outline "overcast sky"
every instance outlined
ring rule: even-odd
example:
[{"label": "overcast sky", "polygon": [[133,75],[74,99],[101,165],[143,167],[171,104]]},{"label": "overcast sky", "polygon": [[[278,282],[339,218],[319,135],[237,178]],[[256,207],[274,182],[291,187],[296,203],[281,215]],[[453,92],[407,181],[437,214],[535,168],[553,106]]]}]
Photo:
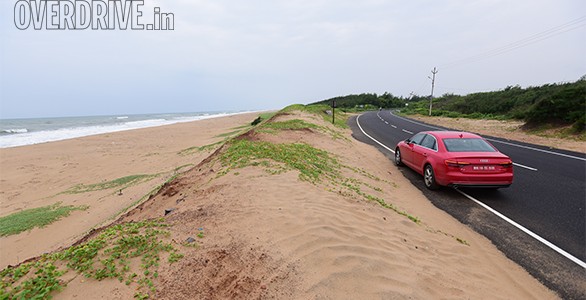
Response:
[{"label": "overcast sky", "polygon": [[387,92],[407,97],[412,93],[429,96],[431,69],[438,67],[435,95],[447,93],[463,94],[502,89],[509,85],[533,86],[549,83],[574,81],[586,74],[586,0],[454,0],[444,1],[422,0],[396,1],[374,0],[252,0],[144,0],[144,13],[151,19],[154,6],[175,15],[175,31],[95,30],[52,30],[16,29],[14,12],[16,0],[2,0],[0,4],[0,118],[5,118],[240,110],[278,109],[293,103],[307,103],[352,93]]}]

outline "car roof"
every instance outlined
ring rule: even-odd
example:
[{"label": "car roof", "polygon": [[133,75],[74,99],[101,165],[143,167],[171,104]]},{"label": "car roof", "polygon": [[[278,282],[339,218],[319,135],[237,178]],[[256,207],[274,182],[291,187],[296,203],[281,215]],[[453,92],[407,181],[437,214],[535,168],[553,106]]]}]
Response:
[{"label": "car roof", "polygon": [[437,138],[442,138],[440,139],[447,138],[481,138],[480,136],[472,133],[460,131],[426,131],[425,133],[431,134]]}]

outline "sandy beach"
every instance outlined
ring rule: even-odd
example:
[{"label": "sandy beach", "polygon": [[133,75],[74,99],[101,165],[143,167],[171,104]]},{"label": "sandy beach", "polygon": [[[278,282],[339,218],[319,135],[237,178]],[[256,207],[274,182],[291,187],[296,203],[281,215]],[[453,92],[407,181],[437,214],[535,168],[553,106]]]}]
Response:
[{"label": "sandy beach", "polygon": [[[242,129],[259,115],[254,113],[15,148],[0,149],[1,217],[25,209],[61,202],[65,205],[88,205],[87,211],[76,211],[47,227],[0,238],[0,265],[4,268],[35,256],[69,246],[93,228],[112,222],[129,222],[164,217],[169,224],[170,240],[184,256],[177,263],[160,265],[154,284],[156,292],[152,299],[407,299],[558,299],[555,294],[506,257],[488,240],[435,207],[416,189],[386,157],[373,147],[352,139],[350,129],[335,128],[316,115],[296,111],[275,117],[272,122],[299,120],[318,126],[296,130],[260,129],[242,136],[238,140],[278,145],[305,144],[325,151],[340,164],[333,178],[321,177],[318,181],[304,180],[298,171],[289,169],[280,164],[261,163],[228,168],[221,158],[229,146],[196,148],[216,143]],[[55,299],[132,299],[136,287],[112,279],[100,281],[69,274],[67,287],[53,295]],[[143,181],[122,189],[105,189],[80,193],[63,193],[76,186],[94,184],[138,174],[146,175]],[[178,174],[154,196],[133,207],[142,196]],[[197,240],[198,247],[186,247],[182,241],[203,233]],[[165,216],[165,210],[173,211]]]},{"label": "sandy beach", "polygon": [[[16,264],[28,258],[52,251],[70,244],[92,228],[104,223],[113,221],[115,217],[158,185],[163,183],[177,172],[177,168],[185,169],[196,164],[209,155],[210,149],[206,151],[186,150],[191,148],[212,144],[223,140],[227,137],[220,135],[237,131],[237,127],[249,124],[259,113],[245,113],[231,116],[165,126],[133,130],[27,146],[0,149],[0,216],[5,216],[20,210],[44,206],[60,202],[64,205],[89,205],[87,211],[75,211],[67,218],[41,229],[36,229],[16,235],[0,238],[0,268]],[[127,188],[123,187],[122,196],[118,190],[99,190],[91,192],[75,194],[63,193],[79,184],[97,184],[133,175],[154,175],[150,179],[146,177],[145,181]]]}]

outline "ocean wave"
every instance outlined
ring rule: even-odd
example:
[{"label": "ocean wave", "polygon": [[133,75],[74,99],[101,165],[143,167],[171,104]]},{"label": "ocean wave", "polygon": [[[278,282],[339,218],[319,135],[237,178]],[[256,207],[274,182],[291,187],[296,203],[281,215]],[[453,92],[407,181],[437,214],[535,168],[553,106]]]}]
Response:
[{"label": "ocean wave", "polygon": [[130,117],[126,116],[119,116],[115,118],[118,120],[122,120],[127,119]]},{"label": "ocean wave", "polygon": [[8,129],[0,131],[1,133],[10,134],[16,134],[27,133],[29,129],[23,128],[19,129]]},{"label": "ocean wave", "polygon": [[0,148],[5,148],[29,145],[70,139],[107,133],[160,126],[193,121],[230,115],[239,113],[219,113],[193,116],[183,116],[173,117],[169,119],[156,118],[134,121],[123,122],[114,124],[109,124],[86,126],[62,128],[51,130],[28,131],[17,134],[2,134],[0,137]]}]

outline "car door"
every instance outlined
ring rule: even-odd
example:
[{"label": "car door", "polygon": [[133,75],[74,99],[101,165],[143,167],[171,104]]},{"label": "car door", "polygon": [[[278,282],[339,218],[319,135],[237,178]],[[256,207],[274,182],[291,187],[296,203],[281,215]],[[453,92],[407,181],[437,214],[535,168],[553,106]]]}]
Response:
[{"label": "car door", "polygon": [[419,145],[414,145],[412,155],[412,160],[415,168],[419,170],[423,170],[423,167],[427,160],[429,155],[433,154],[432,152],[437,151],[437,143],[436,139],[432,135],[426,134],[423,138]]},{"label": "car door", "polygon": [[415,148],[418,144],[419,145],[425,136],[427,134],[423,133],[419,133],[410,138],[407,143],[408,149],[407,147],[406,151],[402,151],[402,162],[414,168],[415,168],[414,162],[413,159],[413,152]]}]

